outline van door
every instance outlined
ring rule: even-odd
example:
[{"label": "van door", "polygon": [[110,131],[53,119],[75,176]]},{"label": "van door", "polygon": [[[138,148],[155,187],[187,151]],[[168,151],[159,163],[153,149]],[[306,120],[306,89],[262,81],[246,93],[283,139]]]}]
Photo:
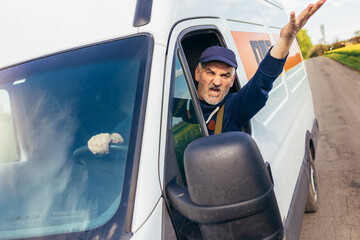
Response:
[{"label": "van door", "polygon": [[[186,24],[182,23],[175,27],[169,42],[168,53],[166,65],[164,103],[163,111],[162,140],[161,147],[164,152],[163,156],[160,160],[160,167],[159,171],[163,186],[163,190],[172,179],[176,178],[179,184],[183,186],[187,185],[184,169],[183,156],[185,149],[189,143],[198,138],[208,135],[205,119],[203,117],[196,92],[196,85],[194,76],[200,55],[207,47],[216,45],[221,46],[227,46],[224,37],[220,31],[221,27],[216,20],[207,20],[206,25],[201,21],[190,21]],[[201,237],[196,223],[192,222],[181,215],[166,200],[167,212],[163,218],[163,239],[172,239],[169,235],[169,229],[175,229],[178,239],[188,239]],[[238,91],[241,88],[237,80],[230,92]],[[251,128],[247,125],[247,132]],[[214,25],[209,25],[210,21]],[[170,218],[166,217],[168,213]]]},{"label": "van door", "polygon": [[[168,125],[166,135],[166,147],[164,177],[164,186],[172,179],[176,176],[182,185],[186,186],[186,178],[184,170],[183,156],[185,149],[190,142],[200,137],[208,135],[200,107],[198,101],[191,71],[195,66],[189,66],[180,39],[178,39],[169,63],[171,67],[171,84],[170,84],[168,112],[166,121]],[[170,215],[173,226],[179,239],[187,239],[192,236],[199,236],[199,232],[196,225],[178,213],[169,203],[167,209]],[[168,223],[169,219],[163,219],[166,226]],[[169,239],[167,236],[162,239]],[[188,58],[191,62],[189,55]],[[169,228],[165,226],[163,228]]]}]

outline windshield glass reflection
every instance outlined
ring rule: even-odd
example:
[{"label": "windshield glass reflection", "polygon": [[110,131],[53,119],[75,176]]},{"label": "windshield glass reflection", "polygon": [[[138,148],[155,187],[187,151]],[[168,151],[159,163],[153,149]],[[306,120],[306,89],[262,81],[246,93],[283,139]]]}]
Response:
[{"label": "windshield glass reflection", "polygon": [[[139,36],[70,51],[30,62],[0,71],[0,127],[2,134],[0,141],[10,147],[0,148],[0,239],[27,237],[81,231],[97,227],[107,222],[117,211],[122,195],[126,164],[132,159],[128,159],[129,140],[134,120],[139,117],[135,106],[142,99],[136,99],[138,95],[138,86],[143,84],[149,43],[146,36]],[[110,133],[116,131],[124,137],[124,143],[110,146],[110,154],[94,155],[87,149],[87,141],[94,135],[105,132]]]}]

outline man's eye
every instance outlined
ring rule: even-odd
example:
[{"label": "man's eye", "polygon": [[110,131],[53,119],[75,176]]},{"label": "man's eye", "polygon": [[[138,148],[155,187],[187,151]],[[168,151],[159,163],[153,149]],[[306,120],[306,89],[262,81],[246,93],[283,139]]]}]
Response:
[{"label": "man's eye", "polygon": [[226,79],[230,78],[230,74],[225,74],[221,75],[222,78]]},{"label": "man's eye", "polygon": [[209,75],[213,76],[214,74],[214,72],[208,70],[207,73]]}]

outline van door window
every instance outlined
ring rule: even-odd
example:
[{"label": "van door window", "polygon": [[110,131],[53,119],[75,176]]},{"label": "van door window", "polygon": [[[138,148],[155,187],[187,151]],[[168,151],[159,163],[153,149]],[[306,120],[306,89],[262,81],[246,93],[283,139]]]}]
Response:
[{"label": "van door window", "polygon": [[11,112],[10,101],[8,92],[4,89],[0,89],[0,146],[0,163],[11,162],[16,162],[19,158],[17,149],[18,149],[16,140],[14,132],[14,125]]},{"label": "van door window", "polygon": [[[169,129],[167,135],[167,146],[165,178],[166,183],[175,177],[177,177],[179,184],[187,185],[184,167],[184,163],[183,159],[185,150],[189,143],[207,134],[208,132],[204,133],[200,123],[204,121],[202,115],[196,107],[197,101],[196,96],[193,91],[194,89],[190,79],[187,78],[185,63],[177,56],[174,58],[171,81],[172,81],[171,88],[171,94],[169,102],[169,112],[168,119]],[[174,230],[174,235],[176,231],[177,239],[190,239],[186,236],[192,236],[193,228],[197,233],[198,227],[178,213],[173,207],[169,206],[169,215],[172,219],[170,222],[168,217],[163,219],[163,228]],[[162,239],[170,239],[168,235],[164,234]]]},{"label": "van door window", "polygon": [[179,167],[180,172],[183,179],[184,183],[186,183],[185,176],[183,158],[184,153],[185,149],[190,142],[202,136],[202,134],[199,122],[195,113],[194,105],[189,90],[179,58],[177,56],[176,61],[174,76],[174,95],[172,100],[173,104],[172,121],[171,129],[173,134],[173,140],[175,153]]}]

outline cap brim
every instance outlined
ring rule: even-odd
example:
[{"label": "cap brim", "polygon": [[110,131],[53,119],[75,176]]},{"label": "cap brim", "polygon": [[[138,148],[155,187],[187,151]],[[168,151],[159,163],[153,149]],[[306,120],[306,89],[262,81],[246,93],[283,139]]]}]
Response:
[{"label": "cap brim", "polygon": [[220,61],[225,63],[235,68],[237,68],[237,64],[227,58],[226,58],[219,56],[210,56],[212,57],[207,57],[200,59],[200,62],[204,63],[214,61]]}]

